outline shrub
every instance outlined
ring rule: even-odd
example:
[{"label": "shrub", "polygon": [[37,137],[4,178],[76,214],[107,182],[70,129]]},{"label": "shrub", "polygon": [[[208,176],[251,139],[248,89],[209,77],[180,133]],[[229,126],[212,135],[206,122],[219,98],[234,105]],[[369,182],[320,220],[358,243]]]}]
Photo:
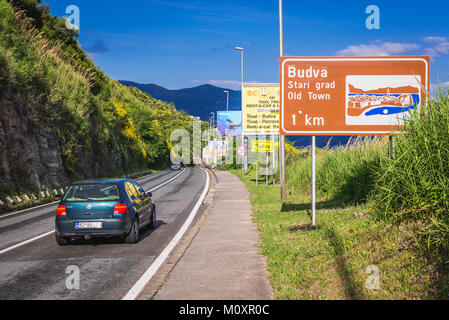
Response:
[{"label": "shrub", "polygon": [[421,113],[417,111],[413,112],[410,118],[406,121],[403,134],[396,136],[394,145],[395,161],[384,158],[381,162],[373,195],[373,201],[380,215],[386,218],[397,220],[412,218],[423,218],[433,225],[423,232],[428,236],[429,245],[439,248],[449,248],[449,217],[448,213],[449,205],[449,93],[440,90],[437,97],[429,101],[429,105]]},{"label": "shrub", "polygon": [[[349,143],[345,146],[336,147],[331,149],[317,149],[316,172],[317,191],[323,196],[329,199],[348,202],[365,202],[374,185],[375,181],[375,174],[383,154],[386,150],[386,145],[383,140],[379,139],[365,138],[358,138]],[[311,160],[310,151],[303,151],[299,153],[287,153],[287,183],[293,185],[301,190],[310,190],[311,180]]]}]

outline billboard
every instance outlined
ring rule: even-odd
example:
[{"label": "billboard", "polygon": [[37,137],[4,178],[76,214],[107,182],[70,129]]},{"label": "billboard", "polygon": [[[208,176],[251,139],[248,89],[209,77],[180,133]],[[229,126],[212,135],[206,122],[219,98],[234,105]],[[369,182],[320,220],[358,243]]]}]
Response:
[{"label": "billboard", "polygon": [[[279,142],[274,142],[270,140],[251,140],[251,151],[253,152],[270,153],[279,150]],[[274,146],[274,151],[273,149]]]},{"label": "billboard", "polygon": [[210,141],[209,144],[210,145],[213,147],[211,148],[214,155],[214,156],[221,157],[225,157],[227,152],[227,148],[228,144],[227,141]]},{"label": "billboard", "polygon": [[271,134],[279,134],[280,112],[280,84],[243,84],[243,133],[246,135]]},{"label": "billboard", "polygon": [[226,155],[228,146],[228,142],[226,141],[214,140],[216,141],[209,141],[207,146],[203,148],[203,158],[221,157],[225,157]]},{"label": "billboard", "polygon": [[410,111],[415,109],[420,110],[426,99],[426,95],[429,90],[429,72],[430,61],[429,57],[283,57],[281,62],[281,134],[290,135],[389,135],[400,130]]},{"label": "billboard", "polygon": [[217,128],[218,132],[222,135],[233,136],[240,136],[242,133],[242,111],[223,111],[221,112],[217,112]]}]

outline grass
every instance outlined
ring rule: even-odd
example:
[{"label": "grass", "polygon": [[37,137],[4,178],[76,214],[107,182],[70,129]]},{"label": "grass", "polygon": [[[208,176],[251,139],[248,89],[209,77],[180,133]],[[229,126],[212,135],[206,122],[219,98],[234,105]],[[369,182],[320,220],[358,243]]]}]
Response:
[{"label": "grass", "polygon": [[[317,150],[317,181],[317,191],[324,197],[336,199],[346,202],[358,203],[366,201],[375,184],[375,174],[384,155],[387,154],[388,139],[377,139],[359,137],[351,140],[346,146],[335,147],[331,149],[327,148]],[[305,192],[309,192],[311,183],[311,157],[309,149],[295,152],[288,152],[286,160],[286,170],[287,184],[297,190]]]},{"label": "grass", "polygon": [[448,213],[449,207],[449,93],[440,90],[438,96],[430,101],[428,106],[424,108],[422,113],[415,111],[405,124],[404,133],[395,137],[395,160],[384,159],[380,163],[375,186],[371,199],[380,215],[387,219],[398,220],[414,219],[424,221],[428,224],[422,231],[426,236],[428,246],[445,254],[449,253],[449,218]]},{"label": "grass", "polygon": [[[254,207],[254,219],[260,231],[261,237],[260,248],[263,255],[267,256],[269,277],[275,294],[275,299],[431,299],[446,298],[449,293],[447,271],[440,257],[424,249],[417,232],[422,228],[421,221],[411,220],[395,223],[380,219],[372,213],[367,204],[345,205],[342,201],[330,200],[322,195],[318,198],[317,209],[317,228],[312,228],[310,221],[310,198],[306,191],[299,192],[284,202],[280,200],[280,187],[260,185],[256,187],[254,182],[255,176],[242,177],[239,169],[230,171],[243,180],[251,194],[251,201]],[[380,272],[380,290],[369,290],[365,287],[369,276],[366,272],[366,267],[376,265]]]}]

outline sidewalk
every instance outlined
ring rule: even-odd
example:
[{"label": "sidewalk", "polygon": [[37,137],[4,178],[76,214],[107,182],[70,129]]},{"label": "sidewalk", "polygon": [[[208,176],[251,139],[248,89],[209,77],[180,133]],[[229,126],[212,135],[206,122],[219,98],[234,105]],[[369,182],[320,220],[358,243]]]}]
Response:
[{"label": "sidewalk", "polygon": [[198,233],[180,260],[171,272],[166,282],[153,298],[157,300],[228,300],[232,299],[241,300],[250,300],[273,299],[266,276],[264,258],[257,253],[258,231],[252,222],[251,213],[251,204],[248,199],[249,193],[244,184],[236,177],[227,171],[217,171],[218,183],[212,210]]}]

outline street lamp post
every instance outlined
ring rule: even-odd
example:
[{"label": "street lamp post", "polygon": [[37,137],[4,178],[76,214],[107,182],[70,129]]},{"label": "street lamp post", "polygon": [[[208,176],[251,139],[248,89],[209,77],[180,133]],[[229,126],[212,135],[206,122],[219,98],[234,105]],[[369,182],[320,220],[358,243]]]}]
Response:
[{"label": "street lamp post", "polygon": [[213,112],[209,113],[211,114],[211,119],[210,117],[211,121],[211,125],[212,129],[215,128],[215,113]]},{"label": "street lamp post", "polygon": [[[226,90],[223,92],[227,94],[227,105],[226,109],[228,113],[229,110],[229,93],[231,93],[227,90]],[[227,160],[228,152],[228,145],[226,141],[226,158]],[[225,170],[227,167],[226,161],[225,160]]]},{"label": "street lamp post", "polygon": [[[215,113],[213,112],[211,112],[212,131],[211,133],[212,135],[212,140],[210,140],[209,141],[208,143],[209,147],[213,146],[213,163],[216,163],[215,142]],[[213,142],[211,146],[210,142],[211,141]],[[210,137],[209,135],[209,139],[210,139]]]},{"label": "street lamp post", "polygon": [[227,90],[226,90],[223,92],[227,94],[227,109],[225,110],[229,111],[229,93],[231,93]]},{"label": "street lamp post", "polygon": [[[242,97],[241,101],[242,105],[241,111],[242,109],[242,132],[241,137],[242,141],[242,145],[244,145],[243,125],[243,93],[244,73],[244,49],[241,47],[235,47],[235,50],[237,50],[241,52],[241,91]],[[242,156],[242,177],[244,174],[245,167],[244,160],[244,156]]]}]

